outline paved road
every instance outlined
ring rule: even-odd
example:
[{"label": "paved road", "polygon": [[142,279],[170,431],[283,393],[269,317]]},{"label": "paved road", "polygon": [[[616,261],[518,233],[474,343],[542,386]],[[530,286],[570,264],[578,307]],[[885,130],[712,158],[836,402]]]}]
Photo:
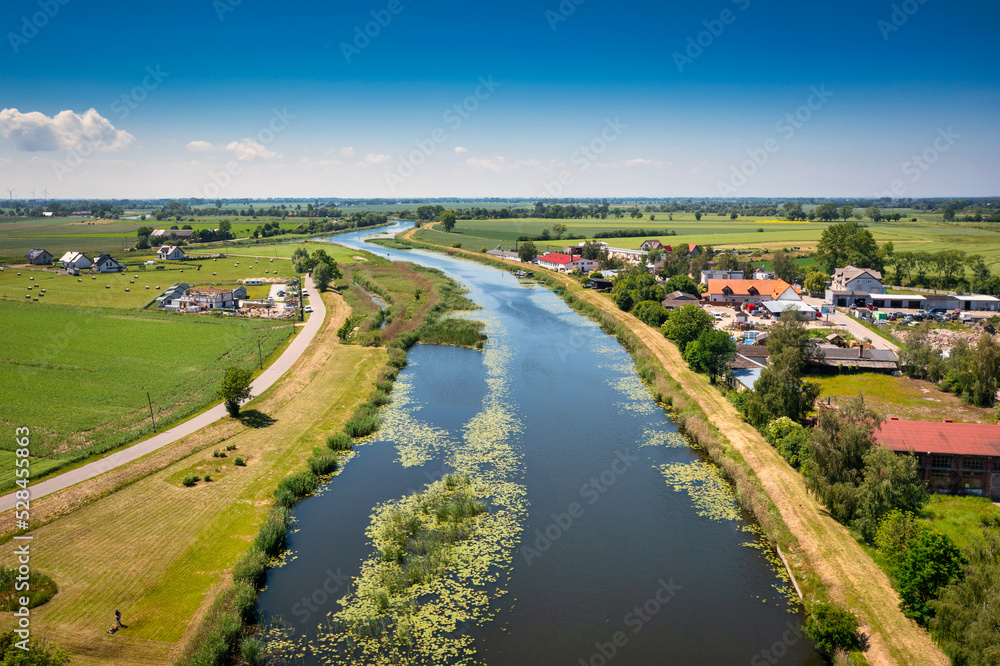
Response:
[{"label": "paved road", "polygon": [[[847,315],[842,313],[838,309],[838,312],[830,317],[830,321],[839,327],[843,328],[860,340],[866,338],[870,338],[873,346],[878,349],[887,349],[898,353],[899,349],[897,345],[859,323]],[[822,303],[822,299],[807,297],[803,297],[803,301],[818,309]],[[827,317],[823,316],[822,320],[825,322]]]},{"label": "paved road", "polygon": [[[29,487],[31,500],[36,500],[41,497],[66,488],[128,463],[197,431],[226,416],[223,404],[218,404],[207,411],[137,444],[80,467],[47,479]],[[296,362],[320,329],[326,316],[326,307],[310,277],[306,277],[304,284],[314,311],[297,335],[278,359],[258,376],[252,386],[253,395],[259,395],[277,381]],[[0,498],[0,512],[15,508],[15,495],[11,493]]]}]

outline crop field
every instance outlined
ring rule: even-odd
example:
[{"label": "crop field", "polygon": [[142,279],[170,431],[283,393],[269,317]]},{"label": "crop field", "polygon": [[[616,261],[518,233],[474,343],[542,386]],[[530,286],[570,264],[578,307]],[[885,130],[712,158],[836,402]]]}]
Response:
[{"label": "crop field", "polygon": [[[499,244],[512,249],[515,239],[522,235],[534,236],[558,223],[567,224],[569,234],[585,236],[588,240],[596,233],[628,228],[656,229],[659,233],[648,236],[669,245],[693,243],[727,249],[757,248],[767,251],[798,246],[803,253],[814,249],[823,231],[830,223],[818,221],[791,221],[718,217],[706,214],[699,222],[691,213],[666,214],[654,212],[655,220],[651,221],[647,212],[643,218],[561,220],[532,218],[500,220],[459,220],[451,234],[445,233],[438,228],[420,230],[417,235],[431,242],[450,245],[459,241],[466,248],[477,250],[483,245],[491,249]],[[943,222],[939,214],[907,211],[903,220],[896,222],[864,222],[878,242],[892,241],[897,250],[934,252],[944,249],[959,249],[971,254],[981,254],[995,270],[1000,264],[1000,225],[992,226],[987,223]],[[613,246],[635,249],[648,237],[601,239]],[[541,253],[583,241],[575,240],[534,242]],[[669,230],[677,235],[666,235]]]},{"label": "crop field", "polygon": [[[265,359],[281,347],[291,333],[291,323],[208,316],[189,317],[156,312],[129,312],[109,309],[0,302],[0,360],[6,371],[0,390],[0,422],[9,427],[32,424],[34,451],[42,458],[32,476],[87,455],[101,453],[151,431],[147,390],[159,428],[200,411],[212,402],[224,369],[230,365],[257,366],[259,361],[258,342]],[[11,445],[4,442],[0,456],[11,456]]]}]

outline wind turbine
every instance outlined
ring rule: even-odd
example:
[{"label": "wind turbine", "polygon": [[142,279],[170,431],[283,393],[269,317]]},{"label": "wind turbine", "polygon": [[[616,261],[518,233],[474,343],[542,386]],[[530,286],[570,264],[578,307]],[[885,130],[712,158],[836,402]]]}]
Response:
[{"label": "wind turbine", "polygon": [[31,192],[32,194],[31,200],[34,201],[36,197],[35,196],[35,191],[33,188]]},{"label": "wind turbine", "polygon": [[12,196],[14,191],[17,191],[14,189],[8,189],[10,200],[11,202],[12,200]]},{"label": "wind turbine", "polygon": [[43,195],[45,199],[46,202],[47,200],[48,193],[47,190],[47,186],[44,190],[43,188]]}]

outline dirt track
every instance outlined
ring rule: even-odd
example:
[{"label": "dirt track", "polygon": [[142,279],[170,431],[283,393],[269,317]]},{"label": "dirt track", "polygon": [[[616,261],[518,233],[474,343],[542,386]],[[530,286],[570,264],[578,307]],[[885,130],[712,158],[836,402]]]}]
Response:
[{"label": "dirt track", "polygon": [[[704,377],[691,371],[675,346],[658,331],[617,308],[607,297],[596,292],[582,289],[578,283],[566,276],[547,271],[578,297],[611,315],[634,332],[658,359],[666,370],[699,405],[754,470],[791,532],[799,542],[799,552],[792,554],[803,557],[829,588],[832,598],[856,612],[869,638],[868,660],[875,665],[946,665],[950,662],[925,631],[898,611],[899,598],[885,575],[842,525],[833,520],[807,491],[801,475],[789,466],[755,429],[745,422],[735,409]],[[410,239],[413,229],[404,235]]]}]

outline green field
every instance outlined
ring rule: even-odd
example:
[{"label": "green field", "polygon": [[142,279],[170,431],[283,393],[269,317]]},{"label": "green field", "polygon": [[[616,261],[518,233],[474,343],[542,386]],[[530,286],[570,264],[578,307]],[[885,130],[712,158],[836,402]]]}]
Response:
[{"label": "green field", "polygon": [[[197,413],[211,402],[224,368],[230,365],[258,366],[258,339],[265,359],[281,346],[291,333],[291,323],[208,316],[187,316],[155,312],[134,312],[97,308],[0,302],[0,360],[5,368],[4,380],[0,386],[0,421],[7,427],[31,426],[33,452],[50,462],[40,462],[34,474],[85,456],[103,452],[150,432],[151,428],[147,390],[159,427]],[[4,452],[12,451],[13,441],[0,444]]]},{"label": "green field", "polygon": [[[626,228],[641,228],[660,232],[649,236],[671,246],[691,243],[727,249],[758,249],[769,251],[796,246],[804,253],[813,250],[823,231],[830,223],[818,221],[792,222],[773,219],[731,219],[705,214],[699,222],[692,213],[672,213],[673,221],[665,213],[655,213],[655,220],[651,221],[648,213],[641,218],[561,220],[532,218],[499,220],[459,220],[451,234],[436,229],[419,231],[417,236],[431,242],[449,245],[459,241],[464,247],[478,250],[482,245],[491,249],[500,244],[512,250],[515,240],[522,235],[534,236],[558,223],[567,224],[569,234],[592,238],[595,233]],[[864,222],[878,242],[892,241],[897,250],[934,252],[944,249],[959,249],[971,254],[982,254],[994,271],[1000,264],[1000,225],[992,226],[987,223],[943,222],[940,214],[928,214],[921,211],[906,211],[906,218],[897,222]],[[612,246],[635,249],[648,237],[601,239]],[[569,244],[575,245],[583,241],[574,240],[535,242],[540,252],[555,250]],[[669,229],[677,235],[665,235]]]}]

